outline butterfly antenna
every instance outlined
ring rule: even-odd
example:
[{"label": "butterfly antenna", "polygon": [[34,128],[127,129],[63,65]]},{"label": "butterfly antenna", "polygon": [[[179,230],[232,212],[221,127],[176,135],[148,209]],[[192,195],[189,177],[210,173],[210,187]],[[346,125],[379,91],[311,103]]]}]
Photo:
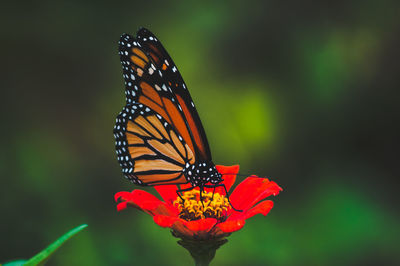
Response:
[{"label": "butterfly antenna", "polygon": [[243,177],[250,176],[255,176],[253,175],[242,174],[236,173],[225,173],[220,175],[223,175],[221,176],[228,175],[234,175]]}]

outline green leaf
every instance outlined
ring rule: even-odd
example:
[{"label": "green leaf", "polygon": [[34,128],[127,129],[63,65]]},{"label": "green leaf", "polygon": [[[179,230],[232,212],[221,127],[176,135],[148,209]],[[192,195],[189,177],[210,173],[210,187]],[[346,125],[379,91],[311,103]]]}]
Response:
[{"label": "green leaf", "polygon": [[17,266],[22,265],[27,266],[40,265],[44,265],[44,264],[56,250],[68,240],[76,234],[88,226],[86,223],[75,228],[68,232],[51,244],[45,249],[27,261],[26,260],[22,260],[12,261],[5,264],[2,266]]},{"label": "green leaf", "polygon": [[[4,264],[3,265],[4,266],[20,266],[24,265],[27,261],[28,260],[14,260],[16,261],[11,261]],[[2,265],[1,263],[0,266],[2,266]]]}]

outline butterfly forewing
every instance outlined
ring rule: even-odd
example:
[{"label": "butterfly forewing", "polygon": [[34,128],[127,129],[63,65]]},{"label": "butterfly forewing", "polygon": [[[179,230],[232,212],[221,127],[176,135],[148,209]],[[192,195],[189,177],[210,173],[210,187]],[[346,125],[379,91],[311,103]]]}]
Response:
[{"label": "butterfly forewing", "polygon": [[150,108],[164,118],[180,135],[194,153],[198,160],[204,160],[211,161],[211,154],[205,133],[199,117],[187,88],[180,74],[172,60],[162,45],[154,35],[143,27],[137,34],[137,39],[125,34],[121,37],[119,51],[123,68],[123,73],[126,85],[126,90],[127,104],[140,103]]},{"label": "butterfly forewing", "polygon": [[120,114],[118,115],[114,129],[114,134],[116,141],[116,153],[120,164],[126,177],[136,183],[142,185],[154,185],[177,184],[188,183],[182,171],[187,163],[194,163],[194,156],[192,151],[177,131],[161,116],[143,104],[134,103],[134,104],[125,106]]}]

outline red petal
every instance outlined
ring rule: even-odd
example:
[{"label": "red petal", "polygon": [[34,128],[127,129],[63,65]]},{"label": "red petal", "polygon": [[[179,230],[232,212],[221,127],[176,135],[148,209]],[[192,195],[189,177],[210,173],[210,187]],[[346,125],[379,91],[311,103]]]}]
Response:
[{"label": "red petal", "polygon": [[121,202],[117,204],[117,211],[119,211],[123,210],[127,208],[127,202]]},{"label": "red petal", "polygon": [[[131,192],[120,192],[116,193],[115,198],[120,199],[125,202],[138,208],[143,210],[152,215],[159,214],[163,214],[175,216],[177,215],[177,210],[171,206],[169,206],[165,203],[161,201],[153,195],[145,191],[141,190],[135,190]],[[124,208],[122,204],[120,208]]]},{"label": "red petal", "polygon": [[154,187],[161,196],[166,203],[172,205],[173,205],[173,201],[175,201],[177,197],[177,195],[176,190],[178,189],[176,185],[163,185],[159,186],[156,186]]},{"label": "red petal", "polygon": [[[217,171],[223,175],[222,177],[224,180],[222,183],[224,184],[228,192],[236,180],[236,176],[239,171],[239,165],[229,166],[216,165]],[[217,187],[216,190],[216,192],[221,193],[219,194],[225,195],[225,191],[223,187]]]},{"label": "red petal", "polygon": [[213,227],[217,222],[217,220],[213,218],[208,218],[204,219],[201,219],[193,221],[186,222],[185,225],[189,230],[194,231],[207,231],[207,232],[213,228]]},{"label": "red petal", "polygon": [[167,227],[169,228],[180,218],[168,216],[164,215],[155,215],[153,218],[154,222],[158,225],[162,227]]},{"label": "red petal", "polygon": [[188,229],[184,224],[188,223],[186,221],[182,219],[178,219],[172,226],[172,228],[178,235],[180,237],[192,238],[194,234],[194,232]]},{"label": "red petal", "polygon": [[272,201],[268,200],[260,203],[255,206],[247,211],[244,215],[244,219],[247,219],[257,214],[262,214],[265,216],[268,214],[273,207],[274,203]]},{"label": "red petal", "polygon": [[118,192],[114,195],[114,199],[116,202],[120,199],[118,198],[122,198],[122,200],[127,200],[125,199],[130,198],[131,194],[131,192],[121,191],[122,192]]},{"label": "red petal", "polygon": [[121,191],[123,192],[117,192],[114,197],[115,197],[115,200],[118,200],[120,198],[125,201],[160,201],[158,198],[151,194],[145,191],[137,189],[138,190],[134,190],[131,192]]},{"label": "red petal", "polygon": [[185,183],[187,184],[182,184],[180,185],[180,189],[184,189],[192,187],[193,186],[189,183]]},{"label": "red petal", "polygon": [[253,177],[249,177],[247,178],[237,186],[231,195],[230,200],[233,206],[237,209],[245,211],[252,207],[256,203],[262,200],[271,195],[276,195],[282,190],[274,181],[270,181],[266,178],[260,178],[255,176]]},{"label": "red petal", "polygon": [[274,203],[272,201],[268,200],[260,203],[246,211],[242,212],[235,212],[230,215],[228,219],[243,219],[245,220],[257,214],[262,214],[265,216],[268,214],[273,207]]},{"label": "red petal", "polygon": [[159,201],[142,201],[137,203],[135,202],[140,208],[141,208],[145,210],[147,210],[151,211],[155,210],[158,206],[163,204],[163,202]]},{"label": "red petal", "polygon": [[220,229],[225,233],[230,233],[239,230],[244,226],[245,222],[245,220],[244,220],[238,219],[240,220],[229,220],[219,224],[216,226]]}]

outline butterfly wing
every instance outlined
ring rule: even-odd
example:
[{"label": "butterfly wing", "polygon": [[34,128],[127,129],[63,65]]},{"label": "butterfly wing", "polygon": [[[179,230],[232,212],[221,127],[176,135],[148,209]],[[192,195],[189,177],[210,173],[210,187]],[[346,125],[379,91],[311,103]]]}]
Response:
[{"label": "butterfly wing", "polygon": [[188,183],[182,172],[187,162],[192,163],[195,161],[193,153],[178,132],[161,116],[145,105],[134,103],[134,104],[125,106],[117,117],[114,129],[114,136],[116,140],[116,153],[120,164],[126,177],[135,183],[141,185],[154,185],[181,184]]},{"label": "butterfly wing", "polygon": [[198,159],[202,160],[211,161],[211,154],[205,132],[196,109],[190,95],[182,78],[174,63],[160,42],[148,29],[141,28],[137,34],[137,39],[127,34],[121,36],[119,51],[123,68],[123,75],[125,80],[126,90],[127,104],[137,102],[147,106],[162,116],[183,138]]}]

